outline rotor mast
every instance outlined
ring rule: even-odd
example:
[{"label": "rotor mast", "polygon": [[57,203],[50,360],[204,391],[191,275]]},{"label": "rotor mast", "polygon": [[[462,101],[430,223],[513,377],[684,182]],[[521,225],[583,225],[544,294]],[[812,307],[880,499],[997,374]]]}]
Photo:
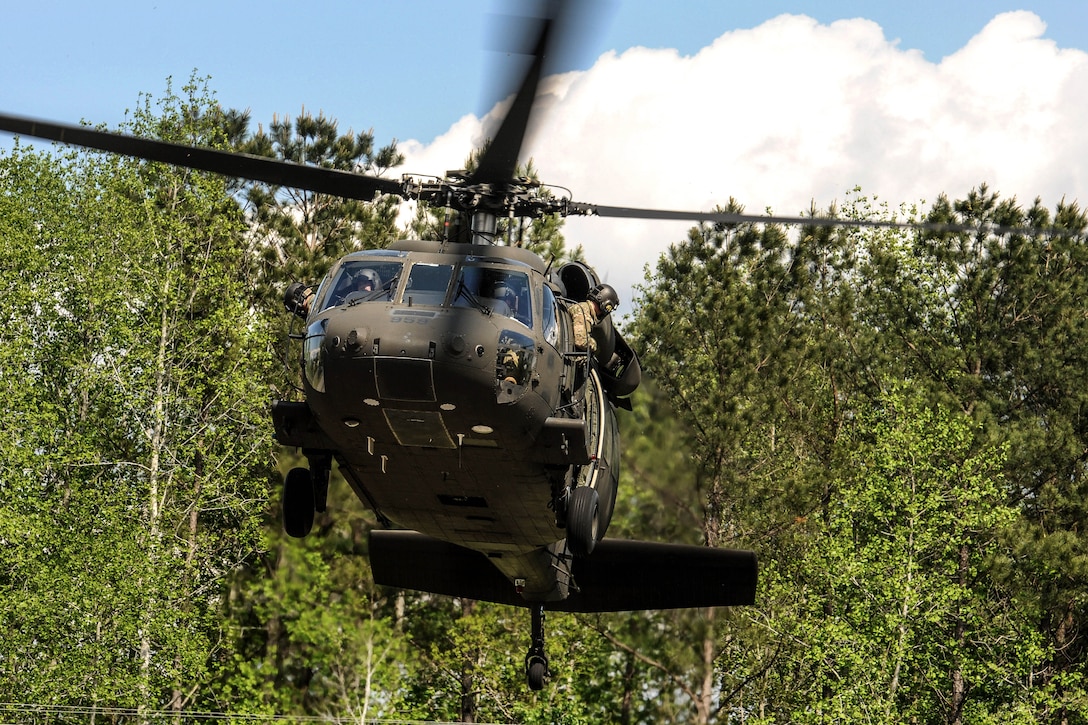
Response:
[{"label": "rotor mast", "polygon": [[470,216],[471,244],[494,244],[497,233],[497,215],[488,211],[478,210],[468,212]]}]

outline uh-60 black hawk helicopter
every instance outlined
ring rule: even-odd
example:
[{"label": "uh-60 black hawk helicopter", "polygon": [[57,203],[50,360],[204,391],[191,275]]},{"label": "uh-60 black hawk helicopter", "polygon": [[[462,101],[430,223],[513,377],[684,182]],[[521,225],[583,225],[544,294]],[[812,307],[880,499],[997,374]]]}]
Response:
[{"label": "uh-60 black hawk helicopter", "polygon": [[[528,54],[532,59],[507,113],[475,170],[433,178],[406,177],[397,181],[0,114],[1,130],[257,181],[365,200],[387,193],[452,209],[462,221],[458,230],[442,241],[404,240],[383,249],[352,253],[337,262],[319,286],[290,285],[284,299],[288,309],[303,318],[302,355],[305,401],[276,401],[271,414],[279,444],[302,450],[309,467],[292,469],[285,478],[282,505],[285,530],[294,537],[306,536],[317,511],[324,511],[332,461],[385,528],[370,534],[369,551],[375,581],[379,584],[527,607],[532,613],[532,636],[525,667],[530,688],[541,689],[548,671],[543,629],[545,610],[580,612],[739,605],[753,603],[758,568],[751,552],[604,538],[617,497],[620,455],[616,410],[640,383],[639,360],[608,316],[617,299],[590,266],[574,262],[556,266],[525,249],[499,243],[498,220],[557,214],[735,222],[775,220],[769,217],[604,207],[577,202],[513,175],[558,20],[555,14],[541,20]],[[576,345],[572,315],[581,314],[588,299],[605,308],[588,344]]]}]

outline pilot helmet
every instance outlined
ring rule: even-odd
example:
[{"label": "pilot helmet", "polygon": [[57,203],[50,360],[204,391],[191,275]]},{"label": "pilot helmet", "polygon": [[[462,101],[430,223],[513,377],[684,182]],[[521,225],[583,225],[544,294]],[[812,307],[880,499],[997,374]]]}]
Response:
[{"label": "pilot helmet", "polygon": [[506,303],[509,308],[513,311],[517,309],[518,305],[518,297],[516,292],[512,287],[505,284],[499,284],[494,291],[494,298],[501,300]]},{"label": "pilot helmet", "polygon": [[361,288],[369,287],[369,291],[378,290],[381,286],[381,281],[380,277],[376,271],[370,268],[365,268],[356,273],[353,282]]},{"label": "pilot helmet", "polygon": [[601,316],[604,317],[612,313],[619,305],[619,298],[615,289],[611,286],[607,284],[600,284],[590,290],[587,299],[596,303],[600,311]]}]

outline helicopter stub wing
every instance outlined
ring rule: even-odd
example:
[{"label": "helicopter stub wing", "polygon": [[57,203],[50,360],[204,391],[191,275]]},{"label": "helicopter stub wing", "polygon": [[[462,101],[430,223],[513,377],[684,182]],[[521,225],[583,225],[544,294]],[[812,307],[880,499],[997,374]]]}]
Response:
[{"label": "helicopter stub wing", "polygon": [[[746,605],[754,603],[758,567],[755,554],[748,551],[606,538],[597,543],[591,557],[573,560],[572,594],[565,600],[544,603],[547,610],[583,613]],[[376,584],[525,607],[535,604],[522,598],[484,554],[412,531],[375,530],[370,533],[370,559]]]},{"label": "helicopter stub wing", "polygon": [[334,450],[337,446],[318,425],[307,403],[290,401],[275,401],[271,410],[276,440],[279,445],[307,449]]},{"label": "helicopter stub wing", "polygon": [[620,539],[605,539],[597,543],[590,557],[574,560],[573,578],[579,589],[567,599],[547,608],[572,612],[599,612],[749,605],[754,603],[758,568],[755,554],[749,551]]}]

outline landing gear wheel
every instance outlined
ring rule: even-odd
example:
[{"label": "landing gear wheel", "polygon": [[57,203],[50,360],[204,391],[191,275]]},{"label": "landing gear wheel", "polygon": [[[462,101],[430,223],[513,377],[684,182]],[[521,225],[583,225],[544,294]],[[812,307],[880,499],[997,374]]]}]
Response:
[{"label": "landing gear wheel", "polygon": [[543,689],[545,681],[547,669],[547,663],[539,660],[534,660],[528,664],[527,677],[527,683],[530,690],[535,691],[539,691]]},{"label": "landing gear wheel", "polygon": [[594,549],[597,541],[599,526],[599,496],[597,491],[592,488],[582,486],[574,489],[571,493],[567,518],[567,540],[568,548],[575,557],[588,557]]},{"label": "landing gear wheel", "polygon": [[313,476],[307,468],[296,467],[290,470],[284,480],[283,493],[281,504],[284,531],[293,538],[303,538],[309,533],[313,526],[315,511]]}]

